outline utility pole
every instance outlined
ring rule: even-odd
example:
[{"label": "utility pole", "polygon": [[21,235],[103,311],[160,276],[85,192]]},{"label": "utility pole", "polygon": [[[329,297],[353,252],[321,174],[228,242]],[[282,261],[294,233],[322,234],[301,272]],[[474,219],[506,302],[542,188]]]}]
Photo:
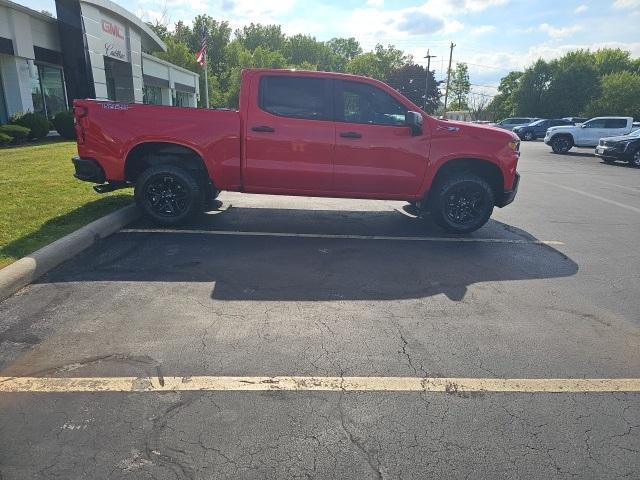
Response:
[{"label": "utility pole", "polygon": [[434,55],[430,55],[430,49],[428,49],[427,54],[424,58],[427,58],[428,61],[427,66],[426,76],[425,87],[424,110],[424,111],[428,113],[427,110],[427,106],[429,90],[430,70],[430,64],[431,58],[436,58],[436,56]]},{"label": "utility pole", "polygon": [[453,50],[456,45],[452,42],[451,41],[450,50],[450,55],[448,71],[447,78],[446,90],[445,94],[444,107],[444,112],[446,112],[448,96],[450,80],[451,73],[452,57]]}]

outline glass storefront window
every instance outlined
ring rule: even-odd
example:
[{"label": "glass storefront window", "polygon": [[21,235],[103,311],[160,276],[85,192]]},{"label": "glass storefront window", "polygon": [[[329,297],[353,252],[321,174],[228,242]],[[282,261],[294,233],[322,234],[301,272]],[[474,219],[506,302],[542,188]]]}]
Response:
[{"label": "glass storefront window", "polygon": [[4,124],[8,122],[7,110],[6,107],[3,82],[1,74],[0,76],[0,124]]},{"label": "glass storefront window", "polygon": [[175,99],[174,104],[175,106],[186,107],[190,107],[190,99],[192,95],[192,94],[186,92],[176,91]]},{"label": "glass storefront window", "polygon": [[34,65],[30,70],[31,89],[31,93],[33,106],[33,111],[46,116],[46,113],[42,91],[39,72],[39,68]]},{"label": "glass storefront window", "polygon": [[65,90],[62,69],[59,67],[44,65],[34,65],[31,71],[31,92],[34,112],[44,115],[51,119],[58,113],[67,109]]},{"label": "glass storefront window", "polygon": [[162,93],[160,87],[155,86],[143,85],[143,103],[147,104],[162,105]]},{"label": "glass storefront window", "polygon": [[61,68],[43,65],[39,65],[41,85],[45,102],[47,116],[51,119],[58,113],[67,109],[64,82]]}]

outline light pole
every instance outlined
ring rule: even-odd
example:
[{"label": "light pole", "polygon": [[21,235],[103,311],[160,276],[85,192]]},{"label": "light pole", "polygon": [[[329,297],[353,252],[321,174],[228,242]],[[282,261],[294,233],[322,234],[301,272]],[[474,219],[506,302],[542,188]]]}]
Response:
[{"label": "light pole", "polygon": [[424,107],[424,111],[428,113],[427,108],[429,90],[430,70],[430,64],[431,58],[436,58],[436,56],[434,55],[430,55],[430,49],[428,49],[427,54],[424,58],[428,60],[426,73],[425,90]]}]

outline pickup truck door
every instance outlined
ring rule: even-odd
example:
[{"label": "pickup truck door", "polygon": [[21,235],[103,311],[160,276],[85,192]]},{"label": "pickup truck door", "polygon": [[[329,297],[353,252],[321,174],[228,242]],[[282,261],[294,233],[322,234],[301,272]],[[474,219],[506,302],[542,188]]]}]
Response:
[{"label": "pickup truck door", "polygon": [[610,130],[606,128],[606,119],[602,118],[597,118],[584,123],[580,129],[578,129],[575,141],[577,146],[594,146],[598,144],[600,138],[611,136]]},{"label": "pickup truck door", "polygon": [[336,120],[334,174],[333,189],[340,192],[359,194],[372,197],[405,198],[417,193],[425,176],[428,160],[429,143],[427,130],[421,135],[413,136],[410,128],[404,124],[407,108],[388,93],[376,86],[363,82],[334,80],[334,114]]},{"label": "pickup truck door", "polygon": [[300,75],[301,76],[271,74],[254,77],[251,87],[252,92],[245,125],[245,161],[243,173],[243,182],[246,191],[267,192],[272,189],[282,192],[316,192],[329,191],[332,186],[334,138],[334,124],[332,120],[331,79]]}]

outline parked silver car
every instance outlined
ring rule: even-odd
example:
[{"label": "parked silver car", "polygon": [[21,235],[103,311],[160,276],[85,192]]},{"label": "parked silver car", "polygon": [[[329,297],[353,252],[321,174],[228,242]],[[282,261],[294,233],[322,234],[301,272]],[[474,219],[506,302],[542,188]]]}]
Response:
[{"label": "parked silver car", "polygon": [[507,118],[496,123],[494,126],[505,129],[509,130],[513,130],[514,127],[526,125],[538,119],[539,118],[521,117],[515,117],[511,118]]}]

